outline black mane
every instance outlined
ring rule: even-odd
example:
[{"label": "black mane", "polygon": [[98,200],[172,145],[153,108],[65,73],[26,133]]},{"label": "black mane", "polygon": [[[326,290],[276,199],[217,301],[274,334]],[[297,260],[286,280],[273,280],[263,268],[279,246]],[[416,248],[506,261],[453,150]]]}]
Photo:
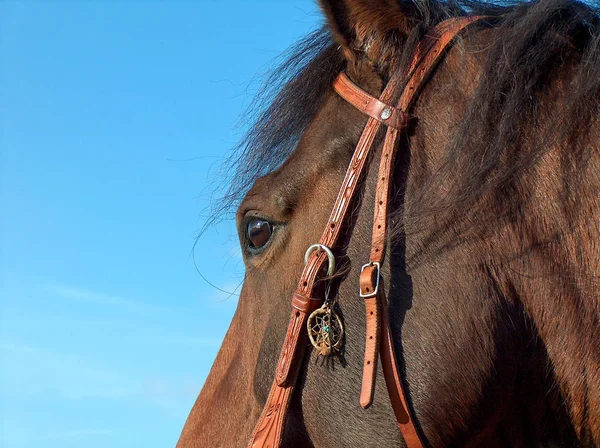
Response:
[{"label": "black mane", "polygon": [[[447,152],[448,156],[444,171],[453,178],[452,203],[432,204],[429,213],[444,211],[449,217],[472,204],[487,190],[504,185],[541,157],[550,144],[563,141],[571,144],[584,163],[586,149],[579,144],[591,131],[592,117],[598,113],[600,102],[600,19],[598,6],[570,0],[541,0],[525,3],[495,3],[471,1],[445,2],[430,0],[413,0],[412,4],[422,21],[406,42],[416,42],[425,30],[447,18],[468,14],[485,15],[487,24],[495,29],[496,38],[487,51],[487,65],[463,123]],[[272,72],[258,98],[251,107],[254,124],[243,139],[230,161],[230,184],[221,205],[227,207],[235,206],[258,177],[279,167],[293,151],[334,78],[344,68],[344,60],[328,31],[324,27],[306,37],[292,48],[283,62]],[[576,69],[569,81],[566,107],[557,115],[546,117],[555,121],[552,131],[537,135],[531,151],[520,151],[521,144],[527,127],[535,126],[540,94],[557,75],[567,59]],[[500,162],[509,158],[511,163],[498,170]],[[406,45],[405,53],[411,53],[410,45]]]},{"label": "black mane", "polygon": [[279,167],[293,152],[300,138],[316,112],[320,107],[325,93],[329,88],[336,75],[343,69],[344,61],[328,30],[324,27],[313,32],[296,43],[281,57],[281,61],[270,73],[261,90],[244,115],[244,119],[255,120],[225,165],[229,172],[228,187],[219,207],[227,209],[235,207],[258,177],[265,175]]}]

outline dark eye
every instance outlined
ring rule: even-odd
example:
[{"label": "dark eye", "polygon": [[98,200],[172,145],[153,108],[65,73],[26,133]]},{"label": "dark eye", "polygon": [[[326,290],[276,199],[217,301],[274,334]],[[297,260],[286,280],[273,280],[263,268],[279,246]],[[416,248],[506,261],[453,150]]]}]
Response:
[{"label": "dark eye", "polygon": [[270,240],[273,232],[273,227],[271,223],[265,220],[256,218],[248,222],[247,227],[247,235],[250,245],[251,249],[260,249],[264,247]]}]

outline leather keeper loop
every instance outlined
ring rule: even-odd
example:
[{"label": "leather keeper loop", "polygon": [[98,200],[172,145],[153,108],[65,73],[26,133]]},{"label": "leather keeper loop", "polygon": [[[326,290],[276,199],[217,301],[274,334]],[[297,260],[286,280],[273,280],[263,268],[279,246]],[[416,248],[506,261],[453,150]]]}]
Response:
[{"label": "leather keeper loop", "polygon": [[310,298],[303,296],[297,292],[295,292],[292,297],[291,304],[293,308],[306,314],[310,314],[311,313],[322,305],[322,300],[318,299]]},{"label": "leather keeper loop", "polygon": [[361,297],[365,298],[369,298],[374,296],[377,292],[378,279],[379,273],[379,268],[376,264],[371,266],[365,266],[361,273],[360,278],[360,287]]}]

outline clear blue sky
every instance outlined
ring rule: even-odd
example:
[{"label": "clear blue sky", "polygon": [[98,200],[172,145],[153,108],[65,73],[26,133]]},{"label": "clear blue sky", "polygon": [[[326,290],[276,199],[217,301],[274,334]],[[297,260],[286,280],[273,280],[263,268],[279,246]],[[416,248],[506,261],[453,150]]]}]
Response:
[{"label": "clear blue sky", "polygon": [[[244,126],[235,127],[258,84],[251,82],[281,51],[321,21],[312,1],[36,1],[0,1],[0,270],[0,444],[3,448],[40,447],[172,447],[208,372],[236,306],[236,300],[214,290],[197,274],[190,254],[217,176],[218,164],[241,136]],[[228,220],[204,234],[196,250],[198,269],[223,289],[234,290],[244,274],[232,221]]]}]

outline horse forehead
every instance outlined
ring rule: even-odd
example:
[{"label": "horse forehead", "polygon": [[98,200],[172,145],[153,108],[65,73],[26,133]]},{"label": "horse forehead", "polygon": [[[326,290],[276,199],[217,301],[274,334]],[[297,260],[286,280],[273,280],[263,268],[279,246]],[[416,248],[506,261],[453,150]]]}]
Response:
[{"label": "horse forehead", "polygon": [[241,207],[247,210],[251,209],[260,210],[272,214],[274,218],[287,216],[298,202],[303,192],[303,188],[306,184],[310,173],[303,164],[298,162],[288,164],[287,162],[282,167],[257,179],[247,195]]},{"label": "horse forehead", "polygon": [[246,210],[252,204],[255,209],[265,209],[285,215],[293,210],[299,203],[312,199],[317,200],[325,192],[320,190],[337,190],[339,186],[339,181],[347,164],[347,160],[351,154],[350,148],[355,144],[353,136],[339,132],[339,127],[334,124],[335,118],[330,121],[320,120],[306,130],[305,136],[295,150],[279,168],[257,179],[244,200]]}]

